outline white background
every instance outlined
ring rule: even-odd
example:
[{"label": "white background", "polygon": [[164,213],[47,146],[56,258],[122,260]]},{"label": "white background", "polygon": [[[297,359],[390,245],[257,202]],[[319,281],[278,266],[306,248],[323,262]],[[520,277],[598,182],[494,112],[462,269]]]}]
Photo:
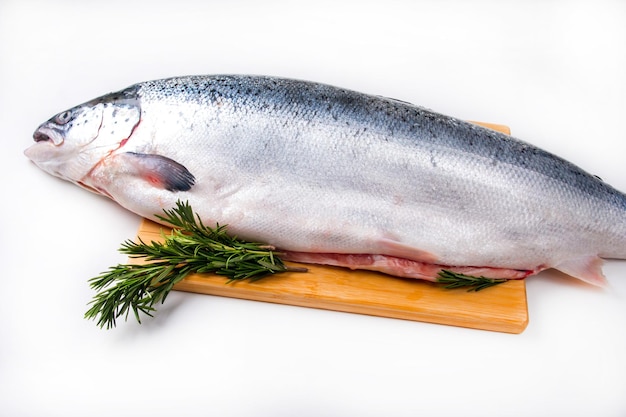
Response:
[{"label": "white background", "polygon": [[2,202],[0,214],[0,416],[534,416],[626,416],[626,261],[608,261],[604,269],[611,286],[603,291],[548,271],[528,280],[529,327],[521,336],[174,292],[152,321],[120,323],[115,330],[101,330],[82,316],[93,294],[86,281],[125,258],[116,251],[120,243],[135,234],[140,219],[109,201],[43,173],[22,156],[38,124],[66,108],[139,81],[185,74],[242,73],[277,75],[317,81],[413,102],[459,118],[508,124],[515,135],[572,161],[618,188],[626,191],[626,80],[626,1],[317,1],[304,3],[281,1],[1,1],[0,6],[0,101]]}]

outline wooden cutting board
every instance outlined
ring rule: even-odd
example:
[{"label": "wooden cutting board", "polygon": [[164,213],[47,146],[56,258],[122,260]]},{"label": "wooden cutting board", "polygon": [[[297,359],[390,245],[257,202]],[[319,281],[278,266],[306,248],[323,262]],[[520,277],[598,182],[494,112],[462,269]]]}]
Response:
[{"label": "wooden cutting board", "polygon": [[[512,281],[477,292],[468,292],[463,289],[447,290],[438,285],[418,280],[396,278],[379,273],[367,271],[352,271],[341,268],[312,265],[305,265],[310,270],[305,273],[288,272],[267,277],[255,282],[247,281],[228,283],[226,278],[209,274],[198,274],[189,276],[175,286],[176,290],[221,296],[363,314],[511,333],[521,333],[528,325],[528,317],[525,280]],[[161,226],[144,218],[140,226],[138,236],[145,241],[161,241]],[[507,126],[479,123],[490,128],[511,134]]]}]

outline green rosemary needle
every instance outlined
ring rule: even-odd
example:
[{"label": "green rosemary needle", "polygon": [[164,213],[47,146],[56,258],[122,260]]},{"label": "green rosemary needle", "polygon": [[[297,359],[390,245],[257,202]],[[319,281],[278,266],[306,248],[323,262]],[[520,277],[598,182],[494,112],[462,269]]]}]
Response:
[{"label": "green rosemary needle", "polygon": [[170,210],[164,210],[165,215],[156,217],[176,227],[169,235],[162,234],[164,242],[125,241],[119,251],[133,258],[142,258],[148,263],[142,264],[122,264],[112,267],[107,271],[89,281],[90,287],[98,292],[89,304],[90,308],[85,314],[85,318],[96,320],[99,326],[109,328],[115,327],[117,318],[124,316],[126,320],[131,310],[137,321],[141,322],[140,313],[152,316],[155,304],[164,302],[174,285],[191,273],[215,273],[229,278],[229,282],[236,280],[257,280],[269,274],[291,271],[304,272],[306,268],[294,268],[286,266],[276,255],[273,247],[256,243],[245,242],[226,234],[226,226],[206,227],[188,204],[178,201],[176,207]]},{"label": "green rosemary needle", "polygon": [[503,279],[487,278],[482,276],[476,277],[453,272],[448,270],[441,270],[438,275],[439,275],[436,282],[443,285],[447,289],[466,288],[470,291],[477,291],[506,282],[508,279]]}]

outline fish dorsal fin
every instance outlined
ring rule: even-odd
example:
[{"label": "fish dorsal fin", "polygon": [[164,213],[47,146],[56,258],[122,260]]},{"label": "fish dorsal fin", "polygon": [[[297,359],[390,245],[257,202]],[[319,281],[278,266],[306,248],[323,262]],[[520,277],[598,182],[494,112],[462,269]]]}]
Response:
[{"label": "fish dorsal fin", "polygon": [[602,272],[601,266],[603,262],[601,258],[592,255],[592,256],[581,257],[568,260],[557,265],[554,268],[566,274],[579,279],[583,281],[596,286],[603,287],[607,285],[607,281]]}]

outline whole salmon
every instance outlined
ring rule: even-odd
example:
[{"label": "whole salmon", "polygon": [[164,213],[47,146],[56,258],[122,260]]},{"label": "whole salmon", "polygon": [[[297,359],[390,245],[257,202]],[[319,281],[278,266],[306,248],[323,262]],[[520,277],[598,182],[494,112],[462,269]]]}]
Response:
[{"label": "whole salmon", "polygon": [[41,125],[34,134],[35,144],[24,153],[44,171],[111,198],[131,211],[150,219],[186,199],[206,224],[225,224],[240,238],[267,243],[285,252],[286,259],[383,271],[393,275],[434,280],[441,268],[485,277],[522,278],[550,267],[593,284],[602,285],[601,258],[626,258],[626,197],[600,180],[556,156],[509,136],[397,100],[364,94],[322,84],[270,77],[225,75],[180,77],[140,83],[62,112]]}]

